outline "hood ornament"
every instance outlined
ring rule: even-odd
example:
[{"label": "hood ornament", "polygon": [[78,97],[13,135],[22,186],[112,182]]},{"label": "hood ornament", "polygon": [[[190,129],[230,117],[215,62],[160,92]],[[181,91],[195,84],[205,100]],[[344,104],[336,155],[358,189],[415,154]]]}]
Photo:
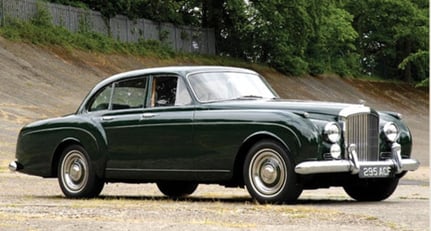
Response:
[{"label": "hood ornament", "polygon": [[359,99],[359,104],[364,105],[366,104],[366,101],[362,99]]}]

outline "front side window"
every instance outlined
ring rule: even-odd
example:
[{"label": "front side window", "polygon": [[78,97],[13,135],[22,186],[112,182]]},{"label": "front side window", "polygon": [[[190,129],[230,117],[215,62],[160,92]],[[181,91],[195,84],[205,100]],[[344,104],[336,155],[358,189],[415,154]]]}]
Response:
[{"label": "front side window", "polygon": [[112,110],[128,109],[139,108],[143,108],[145,100],[145,95],[147,83],[147,78],[140,78],[138,79],[130,80],[119,82],[114,85],[114,89],[112,97]]},{"label": "front side window", "polygon": [[139,78],[135,79],[117,82],[107,86],[97,94],[91,104],[90,103],[89,111],[114,110],[141,108],[144,106],[146,89],[147,87],[147,78]]},{"label": "front side window", "polygon": [[95,111],[108,110],[111,98],[112,89],[112,85],[109,85],[99,92],[93,100],[89,108],[89,111]]}]

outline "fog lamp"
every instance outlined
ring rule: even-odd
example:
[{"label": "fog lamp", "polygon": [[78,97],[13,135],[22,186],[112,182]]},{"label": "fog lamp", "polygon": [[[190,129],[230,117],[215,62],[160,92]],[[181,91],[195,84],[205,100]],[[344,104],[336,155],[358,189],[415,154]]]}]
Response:
[{"label": "fog lamp", "polygon": [[341,157],[341,148],[339,144],[334,144],[332,145],[331,145],[330,149],[330,153],[332,157],[332,158],[336,159],[340,159]]}]

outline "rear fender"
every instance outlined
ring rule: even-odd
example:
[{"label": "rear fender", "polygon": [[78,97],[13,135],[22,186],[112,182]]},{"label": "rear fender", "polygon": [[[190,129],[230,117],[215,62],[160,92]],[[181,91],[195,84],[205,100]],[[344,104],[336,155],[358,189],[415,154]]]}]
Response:
[{"label": "rear fender", "polygon": [[61,155],[64,149],[71,145],[75,144],[80,145],[86,150],[94,169],[96,173],[99,178],[103,178],[105,170],[106,162],[106,154],[107,144],[105,139],[103,135],[99,131],[80,129],[82,128],[64,128],[64,134],[72,134],[74,135],[64,136],[57,146],[55,152],[51,161],[52,165],[52,172],[53,176],[57,176],[57,169]]}]

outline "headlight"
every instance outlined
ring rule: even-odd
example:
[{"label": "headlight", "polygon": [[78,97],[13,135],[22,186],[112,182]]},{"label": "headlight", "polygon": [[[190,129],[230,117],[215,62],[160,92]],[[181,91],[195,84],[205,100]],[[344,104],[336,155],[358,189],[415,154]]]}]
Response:
[{"label": "headlight", "polygon": [[337,123],[333,122],[329,122],[331,123],[326,124],[324,129],[324,133],[326,137],[330,142],[335,143],[339,141],[341,136],[341,132],[340,128]]},{"label": "headlight", "polygon": [[387,139],[391,142],[395,142],[398,136],[399,132],[399,130],[397,126],[392,122],[389,122],[385,124],[383,128],[383,131]]}]

